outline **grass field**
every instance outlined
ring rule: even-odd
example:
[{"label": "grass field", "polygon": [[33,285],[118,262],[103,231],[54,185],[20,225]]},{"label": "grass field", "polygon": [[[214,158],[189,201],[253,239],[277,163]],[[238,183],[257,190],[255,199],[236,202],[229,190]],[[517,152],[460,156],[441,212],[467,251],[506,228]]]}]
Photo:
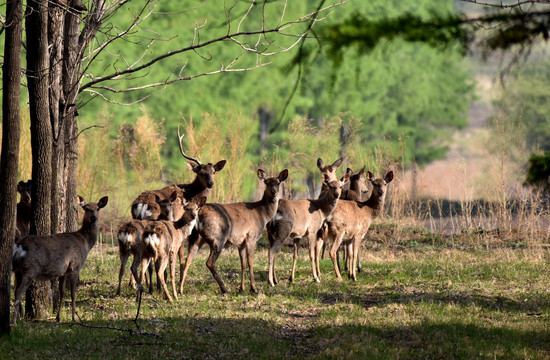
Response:
[{"label": "grass field", "polygon": [[[401,229],[398,237],[394,234],[396,227],[377,225],[364,245],[362,258],[363,270],[354,283],[345,276],[342,283],[336,282],[330,259],[321,262],[323,276],[320,284],[313,283],[307,251],[301,250],[296,283],[287,283],[292,257],[289,247],[284,248],[278,256],[277,266],[280,283],[272,289],[267,283],[267,253],[263,239],[255,258],[259,294],[237,293],[240,276],[238,253],[234,250],[225,251],[217,262],[221,275],[231,292],[223,297],[204,263],[209,252],[204,248],[193,263],[184,294],[171,305],[157,293],[144,295],[138,318],[135,291],[128,286],[128,270],[124,280],[123,295],[115,298],[119,264],[118,251],[108,238],[94,248],[82,273],[77,298],[77,309],[81,322],[56,324],[54,318],[36,322],[21,321],[0,343],[0,357],[4,359],[145,359],[156,358],[179,359],[271,359],[276,358],[361,359],[550,359],[550,273],[548,242],[533,248],[520,239],[506,239],[484,234],[450,236],[437,236],[419,228]],[[70,307],[67,300],[63,320],[70,321]]]}]

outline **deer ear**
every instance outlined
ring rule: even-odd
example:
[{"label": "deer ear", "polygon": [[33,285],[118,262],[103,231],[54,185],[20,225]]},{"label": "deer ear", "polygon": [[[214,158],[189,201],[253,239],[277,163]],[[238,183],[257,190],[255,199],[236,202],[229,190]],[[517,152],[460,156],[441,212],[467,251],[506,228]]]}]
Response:
[{"label": "deer ear", "polygon": [[108,197],[106,196],[105,196],[101,198],[98,203],[98,207],[101,208],[105,207],[107,205],[108,201]]},{"label": "deer ear", "polygon": [[351,174],[352,173],[348,172],[344,175],[343,180],[341,180],[341,186],[342,186],[348,182]]},{"label": "deer ear", "polygon": [[174,202],[178,197],[177,191],[173,191],[169,198],[170,202]]},{"label": "deer ear", "polygon": [[222,160],[218,162],[214,165],[214,168],[216,172],[217,172],[223,169],[226,163],[226,160]]},{"label": "deer ear", "polygon": [[322,173],[322,183],[328,186],[328,176],[324,173]]},{"label": "deer ear", "polygon": [[317,162],[317,166],[321,172],[322,170],[323,172],[324,165],[323,160],[320,158],[318,158]]},{"label": "deer ear", "polygon": [[343,160],[344,159],[340,158],[337,160],[331,165],[333,169],[338,168],[341,164]]},{"label": "deer ear", "polygon": [[286,180],[288,176],[288,170],[287,169],[283,170],[279,175],[278,178],[280,182],[282,182]]},{"label": "deer ear", "polygon": [[199,208],[203,207],[207,200],[207,198],[205,197],[201,197],[197,205],[198,205]]},{"label": "deer ear", "polygon": [[257,171],[257,175],[259,179],[264,180],[266,179],[266,174],[262,169],[258,169]]},{"label": "deer ear", "polygon": [[390,183],[393,179],[393,171],[389,171],[386,175],[384,179],[387,182],[385,183]]},{"label": "deer ear", "polygon": [[374,175],[369,171],[367,171],[367,177],[366,175],[367,180],[371,181],[371,183],[374,179]]},{"label": "deer ear", "polygon": [[198,170],[198,165],[195,165],[197,164],[191,162],[187,162],[187,165],[190,170],[194,172],[197,172]]},{"label": "deer ear", "polygon": [[86,205],[86,200],[85,202],[84,198],[79,195],[77,195],[77,203],[82,207]]},{"label": "deer ear", "polygon": [[362,176],[365,172],[366,166],[362,166],[364,167],[360,170],[359,175],[360,176]]}]

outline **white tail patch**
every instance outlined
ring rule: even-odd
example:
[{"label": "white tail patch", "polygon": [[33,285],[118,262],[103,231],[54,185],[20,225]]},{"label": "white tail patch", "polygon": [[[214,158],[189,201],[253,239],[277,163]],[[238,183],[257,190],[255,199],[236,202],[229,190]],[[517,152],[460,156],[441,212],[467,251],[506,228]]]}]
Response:
[{"label": "white tail patch", "polygon": [[118,234],[118,240],[125,245],[132,244],[134,239],[133,240],[133,235],[123,232]]},{"label": "white tail patch", "polygon": [[139,205],[138,203],[134,209],[134,217],[138,219],[141,214],[141,210],[143,206],[144,205],[140,203]]},{"label": "white tail patch", "polygon": [[[152,211],[148,210],[144,212],[144,218],[143,216],[144,220],[146,218],[150,218],[152,214]],[[147,206],[146,204],[145,206]]]},{"label": "white tail patch", "polygon": [[154,234],[149,234],[144,240],[144,241],[146,245],[151,247],[156,250],[160,242],[160,240],[157,235],[157,234],[152,233]]},{"label": "white tail patch", "polygon": [[281,213],[277,212],[275,216],[272,220],[273,221],[277,221],[283,219],[283,217]]},{"label": "white tail patch", "polygon": [[18,244],[14,244],[12,255],[12,259],[19,259],[23,257],[27,254],[27,251],[24,250],[23,246]]}]

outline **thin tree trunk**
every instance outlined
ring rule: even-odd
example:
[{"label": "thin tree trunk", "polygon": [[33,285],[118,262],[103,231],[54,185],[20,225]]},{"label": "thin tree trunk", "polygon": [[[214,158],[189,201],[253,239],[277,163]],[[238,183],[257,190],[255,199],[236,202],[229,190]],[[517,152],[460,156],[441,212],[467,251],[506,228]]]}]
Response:
[{"label": "thin tree trunk", "polygon": [[3,73],[3,95],[2,150],[0,158],[0,286],[0,335],[10,331],[10,304],[11,260],[15,230],[15,218],[17,198],[17,190],[18,163],[20,139],[20,95],[21,67],[22,21],[23,13],[21,0],[11,0],[6,2],[6,19]]},{"label": "thin tree trunk", "polygon": [[[28,83],[30,116],[31,122],[31,144],[33,161],[32,172],[32,197],[33,205],[31,213],[31,224],[30,233],[42,235],[51,233],[51,204],[52,172],[51,166],[52,162],[52,129],[50,119],[49,88],[49,79],[48,72],[50,68],[48,48],[48,6],[46,0],[28,0],[27,5],[28,13],[26,18]],[[48,317],[49,313],[49,282],[34,282],[27,293],[26,310],[26,317],[31,319]]]}]

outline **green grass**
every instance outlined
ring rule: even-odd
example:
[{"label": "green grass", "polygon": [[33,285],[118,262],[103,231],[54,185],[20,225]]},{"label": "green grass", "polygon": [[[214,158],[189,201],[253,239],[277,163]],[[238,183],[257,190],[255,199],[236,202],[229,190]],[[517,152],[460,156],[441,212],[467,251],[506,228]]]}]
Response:
[{"label": "green grass", "polygon": [[[184,294],[171,305],[157,293],[144,295],[138,320],[134,323],[137,311],[135,291],[128,286],[128,270],[125,277],[122,296],[115,297],[119,262],[117,249],[107,244],[99,245],[94,248],[82,273],[77,299],[77,311],[85,326],[68,323],[56,324],[53,318],[34,322],[21,321],[0,343],[0,359],[37,359],[141,359],[158,358],[181,359],[276,359],[280,358],[351,359],[550,359],[550,264],[533,256],[531,251],[506,244],[499,248],[461,247],[457,239],[449,240],[445,247],[433,246],[422,240],[423,232],[414,232],[419,238],[413,247],[372,242],[365,245],[362,255],[363,272],[359,273],[357,283],[344,276],[344,282],[336,281],[329,258],[321,261],[322,283],[313,283],[306,249],[301,249],[295,284],[287,282],[292,260],[290,248],[283,249],[276,260],[280,284],[273,288],[267,285],[267,253],[265,247],[259,248],[255,258],[255,273],[259,294],[238,293],[240,274],[238,255],[235,250],[224,251],[217,262],[220,273],[231,293],[223,296],[205,265],[207,248],[201,251],[191,267]],[[62,318],[66,321],[70,320],[68,301]]]}]

